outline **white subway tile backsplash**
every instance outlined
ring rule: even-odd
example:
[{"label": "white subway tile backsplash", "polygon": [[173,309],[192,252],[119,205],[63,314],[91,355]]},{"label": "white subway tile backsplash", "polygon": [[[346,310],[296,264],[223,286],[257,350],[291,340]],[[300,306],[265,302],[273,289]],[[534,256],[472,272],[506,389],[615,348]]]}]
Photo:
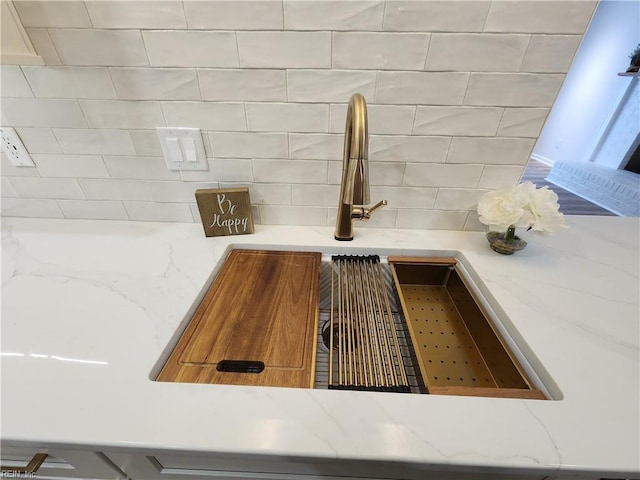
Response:
[{"label": "white subway tile backsplash", "polygon": [[61,65],[61,61],[56,50],[48,31],[46,28],[27,28],[26,31],[38,55],[42,57],[46,65]]},{"label": "white subway tile backsplash", "polygon": [[67,98],[90,99],[116,99],[116,94],[110,77],[106,67],[73,67],[23,66],[22,69],[35,95],[40,98]]},{"label": "white subway tile backsplash", "polygon": [[487,226],[479,222],[477,211],[471,210],[469,214],[464,226],[464,231],[474,231],[487,232]]},{"label": "white subway tile backsplash", "polygon": [[148,201],[152,200],[148,186],[144,181],[126,180],[102,179],[80,179],[79,183],[87,199],[98,200],[125,200]]},{"label": "white subway tile backsplash", "polygon": [[0,157],[1,173],[3,177],[19,177],[23,176],[30,177],[38,177],[39,175],[37,168],[33,167],[17,167],[13,165],[3,151],[0,151]]},{"label": "white subway tile backsplash", "polygon": [[331,68],[331,32],[296,32],[292,31],[274,32],[237,32],[237,41],[241,67],[269,68]]},{"label": "white subway tile backsplash", "polygon": [[134,30],[109,30],[87,29],[51,29],[49,32],[58,53],[64,65],[115,66],[139,66],[148,65],[148,61],[140,31]]},{"label": "white subway tile backsplash", "polygon": [[33,98],[35,96],[26,80],[20,67],[16,65],[2,65],[0,72],[0,83],[2,98],[9,97]]},{"label": "white subway tile backsplash", "polygon": [[473,189],[439,188],[438,191],[434,207],[438,210],[476,210],[479,198],[487,191],[485,190]]},{"label": "white subway tile backsplash", "polygon": [[71,155],[49,154],[34,154],[32,157],[41,177],[66,177],[89,178],[108,178],[109,176],[101,155]]},{"label": "white subway tile backsplash", "polygon": [[128,219],[127,214],[121,201],[79,200],[58,200],[57,202],[64,215],[65,218],[86,219],[124,220]]},{"label": "white subway tile backsplash", "polygon": [[321,104],[275,103],[245,103],[249,131],[280,132],[298,132],[302,133],[309,132],[327,132],[329,124],[329,106]]},{"label": "white subway tile backsplash", "polygon": [[221,188],[227,187],[242,186],[248,187],[250,191],[250,199],[252,204],[257,205],[290,205],[292,196],[292,186],[289,184],[263,184],[259,183],[247,184],[230,184],[220,183]]},{"label": "white subway tile backsplash", "polygon": [[142,1],[138,0],[98,1],[92,0],[85,3],[94,28],[111,28],[115,29],[126,28],[186,28],[186,23],[181,0],[164,0],[160,1],[146,0]]},{"label": "white subway tile backsplash", "polygon": [[294,102],[348,102],[353,92],[359,92],[367,98],[373,98],[375,90],[376,78],[376,72],[329,70],[287,70],[287,84],[288,100]]},{"label": "white subway tile backsplash", "polygon": [[478,188],[489,189],[495,189],[507,186],[511,186],[518,183],[526,167],[524,165],[520,166],[506,165],[485,165],[482,175],[478,184]]},{"label": "white subway tile backsplash", "polygon": [[[176,0],[62,1],[18,0],[18,8],[31,39],[48,66],[2,66],[2,125],[15,127],[38,166],[31,168],[15,168],[2,153],[3,213],[9,215],[199,222],[194,192],[198,188],[249,187],[255,223],[334,225],[340,184],[347,101],[354,92],[361,92],[368,102],[370,176],[372,203],[385,197],[390,204],[359,227],[441,228],[483,230],[474,211],[477,198],[486,190],[517,183],[597,2],[593,1],[373,0]],[[201,128],[209,171],[168,171],[155,128],[165,126]]]},{"label": "white subway tile backsplash", "polygon": [[262,224],[269,225],[325,225],[327,217],[327,207],[296,206],[278,205],[279,206],[265,205],[259,206],[260,216]]},{"label": "white subway tile backsplash", "polygon": [[184,8],[189,28],[194,29],[229,30],[281,30],[283,26],[283,9],[281,1],[267,0],[246,0],[240,1],[218,0],[184,0]]},{"label": "white subway tile backsplash", "polygon": [[194,221],[189,204],[181,203],[161,203],[151,202],[123,201],[129,219],[139,221],[176,222],[182,222],[191,223]]},{"label": "white subway tile backsplash", "polygon": [[136,155],[161,157],[163,154],[159,141],[156,130],[130,130],[129,133]]},{"label": "white subway tile backsplash", "polygon": [[437,230],[462,230],[468,215],[468,211],[453,211],[431,210],[398,210],[396,224],[396,228]]},{"label": "white subway tile backsplash", "polygon": [[498,136],[507,137],[523,137],[536,138],[539,136],[550,109],[546,108],[505,108],[497,133]]},{"label": "white subway tile backsplash", "polygon": [[245,116],[245,111],[243,103],[178,102],[161,102],[167,126],[199,128],[203,130],[232,131],[247,131],[247,122]]},{"label": "white subway tile backsplash", "polygon": [[209,132],[201,132],[201,136],[203,143],[205,152],[205,156],[209,158],[213,157],[213,151],[208,133]]},{"label": "white subway tile backsplash", "polygon": [[104,156],[103,158],[111,178],[118,179],[160,180],[181,180],[180,172],[168,170],[164,158],[160,157],[136,156]]},{"label": "white subway tile backsplash", "polygon": [[417,104],[432,105],[461,105],[469,77],[469,73],[457,72],[446,73],[442,72],[379,72],[378,75],[375,102],[385,104],[408,104],[413,105]]},{"label": "white subway tile backsplash", "polygon": [[[398,186],[402,185],[402,181],[405,168],[405,163],[395,162],[377,162],[369,161],[369,172],[371,189],[375,186]],[[341,161],[329,161],[328,184],[335,184],[339,185],[341,183],[343,162]]]},{"label": "white subway tile backsplash", "polygon": [[415,31],[438,32],[481,32],[483,27],[491,1],[420,1],[410,0],[408,1],[387,1],[384,22],[384,30],[391,31]]},{"label": "white subway tile backsplash", "polygon": [[556,97],[564,78],[563,74],[536,74],[514,73],[472,73],[464,101],[465,105],[507,106],[524,107],[550,107]]},{"label": "white subway tile backsplash", "polygon": [[[251,209],[254,225],[258,225],[262,223],[260,215],[260,206],[252,204]],[[194,214],[194,218],[196,222],[200,219],[199,211]],[[193,206],[192,208],[192,213],[193,211]]]},{"label": "white subway tile backsplash", "polygon": [[402,185],[409,186],[442,187],[476,188],[483,170],[483,165],[479,164],[475,165],[438,164],[420,163],[407,163],[403,179]]},{"label": "white subway tile backsplash", "polygon": [[232,32],[177,31],[143,31],[142,33],[151,66],[180,67],[238,67],[238,53],[236,45],[236,34]]},{"label": "white subway tile backsplash", "polygon": [[437,163],[445,161],[450,142],[450,137],[428,136],[430,137],[413,136],[385,135],[386,136],[371,135],[369,142],[369,159],[376,161],[419,162]]},{"label": "white subway tile backsplash", "polygon": [[208,170],[194,171],[185,170],[178,172],[174,172],[179,174],[179,178],[184,182],[205,182],[210,185],[208,188],[218,188],[218,180],[217,171],[215,171],[213,167],[214,163],[214,158],[207,158]]},{"label": "white subway tile backsplash", "polygon": [[382,29],[384,6],[385,1],[376,1],[354,0],[349,1],[323,0],[308,0],[304,1],[294,0],[284,0],[284,28],[292,30],[353,30],[357,31],[378,30]]},{"label": "white subway tile backsplash", "polygon": [[23,127],[21,128],[17,128],[16,130],[25,147],[30,154],[41,153],[61,153],[62,151],[51,129],[49,128],[33,128]]},{"label": "white subway tile backsplash", "polygon": [[336,206],[339,198],[340,188],[338,185],[292,185],[292,204],[297,205],[322,206]]},{"label": "white subway tile backsplash", "polygon": [[19,196],[16,190],[15,190],[8,177],[3,176],[0,180],[1,180],[1,187],[0,191],[2,198],[15,198]]},{"label": "white subway tile backsplash", "polygon": [[426,33],[383,33],[361,32],[334,32],[333,37],[332,60],[332,68],[357,69],[392,70],[423,70],[427,53],[430,35]]},{"label": "white subway tile backsplash", "polygon": [[248,159],[217,158],[212,160],[210,164],[215,181],[226,182],[253,182],[254,178],[253,177],[252,160]]},{"label": "white subway tile backsplash", "polygon": [[339,161],[328,161],[328,174],[327,183],[331,185],[340,185],[342,177],[343,170],[342,169],[343,165],[343,161],[337,162]]},{"label": "white subway tile backsplash", "polygon": [[426,64],[426,70],[443,71],[496,71],[501,72],[518,71],[529,42],[530,35],[488,34],[449,34],[433,33],[431,39]]},{"label": "white subway tile backsplash", "polygon": [[49,199],[10,198],[3,198],[1,205],[1,212],[2,216],[13,217],[26,217],[49,218],[64,218],[63,214],[55,200]]},{"label": "white subway tile backsplash", "polygon": [[13,2],[20,18],[21,22],[24,27],[47,27],[70,28],[91,28],[92,25],[85,6],[85,2],[81,2],[74,0],[61,1],[39,0],[19,0]]},{"label": "white subway tile backsplash", "polygon": [[[411,133],[415,115],[415,106],[377,105],[372,105],[369,109],[369,130],[370,134],[378,134],[382,135],[387,134],[395,134],[402,135]],[[343,126],[345,117],[343,116]]]},{"label": "white subway tile backsplash", "polygon": [[195,201],[195,190],[211,188],[216,186],[209,183],[183,182],[171,181],[149,181],[147,184],[153,201],[158,202],[191,202]]},{"label": "white subway tile backsplash", "polygon": [[495,136],[503,110],[502,108],[489,107],[427,106],[418,106],[413,133],[421,135],[458,135],[481,136]]},{"label": "white subway tile backsplash", "polygon": [[216,158],[222,157],[231,158],[288,158],[288,142],[286,133],[271,133],[211,132],[209,137],[212,144],[213,154]]},{"label": "white subway tile backsplash", "polygon": [[416,208],[433,208],[437,192],[437,188],[404,187],[390,186],[371,186],[371,201],[374,203],[385,198],[388,202],[388,207],[384,207],[389,209]]},{"label": "white subway tile backsplash", "polygon": [[43,99],[21,98],[3,98],[1,106],[2,112],[2,124],[14,127],[57,127],[80,128],[86,127],[87,123],[84,117],[77,101],[69,99]]},{"label": "white subway tile backsplash", "polygon": [[462,137],[453,137],[447,160],[447,163],[486,164],[498,164],[523,165],[527,163],[532,149],[535,142],[533,139],[513,138],[484,138]]},{"label": "white subway tile backsplash", "polygon": [[[367,106],[368,113],[369,133],[373,135],[410,135],[412,131],[416,108],[415,106],[382,105],[370,105]],[[330,110],[330,133],[344,133],[347,108],[347,104],[332,104]]]},{"label": "white subway tile backsplash", "polygon": [[292,183],[314,184],[326,182],[327,176],[327,161],[310,160],[270,159],[253,159],[253,168],[254,180],[259,183],[279,183],[283,182]]},{"label": "white subway tile backsplash", "polygon": [[311,159],[338,160],[342,159],[343,153],[344,139],[342,135],[322,134],[299,134],[291,133],[289,136],[289,144],[290,158],[295,159]]},{"label": "white subway tile backsplash", "polygon": [[[371,161],[369,164],[370,185],[392,186],[401,185],[404,171],[405,169],[405,164],[396,162],[377,162]],[[338,162],[330,162],[334,164]]]},{"label": "white subway tile backsplash", "polygon": [[10,180],[14,188],[19,195],[24,198],[38,198],[61,199],[84,199],[85,197],[76,179],[74,178],[54,178],[32,177],[12,177]]},{"label": "white subway tile backsplash", "polygon": [[143,101],[99,100],[80,100],[80,105],[91,128],[102,128],[149,129],[165,125],[163,114],[159,102]]},{"label": "white subway tile backsplash", "polygon": [[89,154],[134,155],[135,151],[130,137],[128,131],[124,130],[106,129],[73,129],[55,128],[53,131],[63,152],[70,154]]},{"label": "white subway tile backsplash", "polygon": [[484,28],[484,32],[552,33],[573,33],[580,34],[584,32],[598,1],[548,1],[523,0],[519,1],[493,1]]},{"label": "white subway tile backsplash", "polygon": [[155,68],[110,68],[109,70],[119,99],[132,100],[200,100],[201,96],[195,69]]},{"label": "white subway tile backsplash", "polygon": [[257,101],[272,102],[287,101],[286,72],[283,70],[223,69],[198,69],[198,76],[203,100],[220,101]]},{"label": "white subway tile backsplash", "polygon": [[557,72],[561,73],[569,70],[571,63],[580,43],[581,36],[577,35],[533,35],[529,44],[527,51],[520,69],[521,71],[530,72],[552,73]]}]

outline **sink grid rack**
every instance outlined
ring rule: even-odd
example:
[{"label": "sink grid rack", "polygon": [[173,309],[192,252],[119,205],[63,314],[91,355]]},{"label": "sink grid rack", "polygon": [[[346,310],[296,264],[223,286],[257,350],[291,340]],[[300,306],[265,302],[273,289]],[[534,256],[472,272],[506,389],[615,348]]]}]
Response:
[{"label": "sink grid rack", "polygon": [[[393,279],[389,266],[380,262],[377,256],[342,256],[333,256],[331,262],[322,262],[320,306],[316,367],[315,388],[411,393],[426,393],[408,331],[397,299],[394,294]],[[330,335],[332,321],[334,336]],[[340,346],[340,338],[345,338],[344,343]]]}]

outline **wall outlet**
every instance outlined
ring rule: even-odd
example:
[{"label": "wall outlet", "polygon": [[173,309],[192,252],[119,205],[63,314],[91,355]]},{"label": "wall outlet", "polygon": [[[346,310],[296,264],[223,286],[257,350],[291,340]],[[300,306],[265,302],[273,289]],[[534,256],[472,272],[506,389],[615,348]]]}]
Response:
[{"label": "wall outlet", "polygon": [[12,165],[19,167],[35,167],[34,163],[14,128],[8,127],[0,127],[2,145],[2,151],[5,153]]},{"label": "wall outlet", "polygon": [[198,128],[173,128],[157,127],[157,132],[168,169],[171,170],[185,170],[192,171],[197,170],[204,171],[209,170],[200,129]]}]

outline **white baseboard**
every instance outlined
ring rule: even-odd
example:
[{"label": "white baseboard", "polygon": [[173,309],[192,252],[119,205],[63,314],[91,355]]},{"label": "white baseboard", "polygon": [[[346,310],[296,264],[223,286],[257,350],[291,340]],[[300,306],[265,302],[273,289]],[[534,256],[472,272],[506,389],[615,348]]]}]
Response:
[{"label": "white baseboard", "polygon": [[556,161],[551,159],[535,153],[531,153],[531,158],[552,167]]}]

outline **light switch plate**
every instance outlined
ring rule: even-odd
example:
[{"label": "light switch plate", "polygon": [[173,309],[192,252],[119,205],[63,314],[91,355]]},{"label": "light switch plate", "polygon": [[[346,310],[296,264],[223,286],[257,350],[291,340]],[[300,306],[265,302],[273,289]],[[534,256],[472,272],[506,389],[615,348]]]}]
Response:
[{"label": "light switch plate", "polygon": [[34,163],[19,137],[14,129],[10,127],[1,127],[0,130],[2,150],[8,158],[12,165],[19,167],[35,167]]},{"label": "light switch plate", "polygon": [[169,170],[205,171],[209,170],[209,168],[202,139],[200,128],[157,127],[157,132],[166,163]]}]

